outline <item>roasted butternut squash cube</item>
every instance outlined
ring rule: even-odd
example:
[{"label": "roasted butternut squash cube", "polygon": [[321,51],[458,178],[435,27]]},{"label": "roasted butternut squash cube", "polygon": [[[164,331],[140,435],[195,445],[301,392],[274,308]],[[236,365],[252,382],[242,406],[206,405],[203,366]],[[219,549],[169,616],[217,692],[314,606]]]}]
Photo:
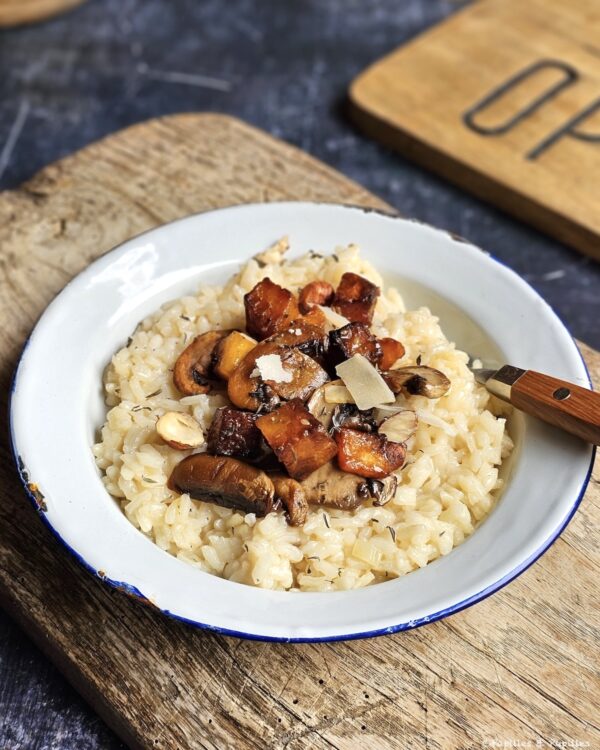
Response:
[{"label": "roasted butternut squash cube", "polygon": [[272,335],[285,327],[295,319],[300,318],[300,311],[294,295],[288,290],[278,285],[266,277],[257,284],[250,292],[245,295],[244,300],[246,315],[246,326],[248,334],[256,338],[260,341]]},{"label": "roasted butternut squash cube", "polygon": [[294,400],[284,404],[275,410],[258,418],[256,425],[280,462],[284,465],[291,477],[301,480],[332,459],[338,453],[336,444],[319,421],[311,414],[300,400]]},{"label": "roasted butternut squash cube", "polygon": [[343,327],[332,331],[329,335],[329,349],[327,361],[330,369],[357,354],[362,354],[372,365],[378,365],[382,355],[382,351],[380,343],[372,333],[367,325],[363,323],[351,323]]},{"label": "roasted butternut squash cube", "polygon": [[229,456],[242,459],[254,459],[259,457],[262,451],[262,435],[256,426],[257,414],[238,410],[228,407],[222,407],[216,411],[208,433],[207,444],[207,451],[214,455]]},{"label": "roasted butternut squash cube", "polygon": [[352,322],[358,322],[370,325],[372,320],[377,299],[380,294],[380,288],[365,278],[351,272],[345,272],[342,277],[334,296],[332,307],[338,312]]},{"label": "roasted butternut squash cube", "polygon": [[404,356],[405,348],[403,344],[395,339],[388,337],[378,339],[378,342],[382,351],[382,355],[378,364],[381,370],[389,370],[395,363],[399,359]]},{"label": "roasted butternut squash cube", "polygon": [[405,445],[388,441],[385,436],[374,433],[368,433],[348,428],[341,428],[336,433],[335,438],[338,448],[338,465],[344,471],[367,478],[382,479],[403,466],[406,458],[406,450]]},{"label": "roasted butternut squash cube", "polygon": [[225,338],[220,341],[215,349],[213,371],[223,380],[228,381],[231,375],[240,364],[246,355],[257,345],[257,341],[244,333],[237,331],[233,331]]}]

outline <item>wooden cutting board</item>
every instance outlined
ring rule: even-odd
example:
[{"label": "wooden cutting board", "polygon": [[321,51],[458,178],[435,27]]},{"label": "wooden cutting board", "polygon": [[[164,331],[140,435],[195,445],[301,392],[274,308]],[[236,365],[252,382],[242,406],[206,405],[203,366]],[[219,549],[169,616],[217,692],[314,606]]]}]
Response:
[{"label": "wooden cutting board", "polygon": [[[243,641],[210,634],[176,622],[110,588],[83,570],[43,526],[18,484],[5,429],[0,446],[0,601],[130,747],[173,749],[336,748],[340,750],[404,748],[482,748],[485,742],[572,740],[600,747],[598,643],[600,639],[600,473],[597,469],[581,508],[563,536],[537,564],[498,594],[444,621],[403,634],[347,643],[291,645]],[[10,379],[24,341],[45,306],[71,277],[112,246],[150,227],[192,213],[235,203],[289,199],[344,202],[386,208],[375,196],[298,150],[236,120],[217,114],[174,116],[145,123],[116,134],[48,168],[20,188],[0,195],[0,385],[2,412],[6,415]],[[598,384],[600,380],[600,354],[581,346]]]},{"label": "wooden cutting board", "polygon": [[457,184],[596,259],[600,259],[600,24],[600,3],[590,0],[478,0],[373,65],[352,83],[350,97],[354,119],[371,135]]},{"label": "wooden cutting board", "polygon": [[71,9],[85,1],[83,0],[0,0],[0,27],[8,27],[37,22]]}]

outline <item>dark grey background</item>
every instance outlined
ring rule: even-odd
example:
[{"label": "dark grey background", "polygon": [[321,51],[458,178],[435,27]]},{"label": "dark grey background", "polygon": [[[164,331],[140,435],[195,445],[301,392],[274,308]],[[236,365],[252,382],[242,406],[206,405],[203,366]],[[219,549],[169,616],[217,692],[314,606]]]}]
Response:
[{"label": "dark grey background", "polygon": [[[358,181],[407,214],[454,231],[485,248],[522,274],[555,308],[576,336],[600,349],[600,266],[413,166],[359,134],[345,118],[343,102],[350,79],[371,62],[459,8],[464,3],[445,0],[111,0],[90,0],[85,6],[61,18],[37,26],[0,32],[0,189],[14,187],[47,164],[115,130],[153,116],[182,111],[207,110],[227,112],[247,120],[304,149]],[[34,750],[118,748],[120,743],[6,615],[0,615],[0,748]]]}]

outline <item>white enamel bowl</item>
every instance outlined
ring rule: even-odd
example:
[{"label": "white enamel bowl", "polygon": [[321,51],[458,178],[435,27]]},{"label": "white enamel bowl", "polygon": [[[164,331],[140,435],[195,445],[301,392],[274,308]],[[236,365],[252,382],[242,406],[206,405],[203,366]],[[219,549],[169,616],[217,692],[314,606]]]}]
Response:
[{"label": "white enamel bowl", "polygon": [[547,304],[517,275],[473,246],[429,226],[354,207],[301,203],[244,205],[194,216],[162,227],[131,240],[98,260],[72,281],[45,311],[26,346],[16,374],[11,409],[13,445],[25,486],[47,524],[90,571],[131,594],[146,599],[165,613],[206,628],[243,637],[282,640],[324,640],[363,637],[407,629],[449,615],[493,593],[528,567],[556,539],[574,513],[587,485],[594,449],[533,419],[515,418],[512,427],[518,446],[506,489],[494,510],[472,537],[446,557],[402,578],[356,591],[327,593],[272,592],[234,583],[204,573],[162,551],[130,524],[103,486],[90,449],[105,414],[101,388],[102,373],[113,352],[123,346],[136,324],[166,301],[194,291],[199,285],[224,281],[247,258],[287,233],[291,238],[294,255],[312,249],[330,252],[338,245],[355,242],[390,284],[396,284],[410,306],[427,304],[440,316],[447,335],[466,351],[487,359],[543,371],[589,387],[587,371],[571,336]]}]

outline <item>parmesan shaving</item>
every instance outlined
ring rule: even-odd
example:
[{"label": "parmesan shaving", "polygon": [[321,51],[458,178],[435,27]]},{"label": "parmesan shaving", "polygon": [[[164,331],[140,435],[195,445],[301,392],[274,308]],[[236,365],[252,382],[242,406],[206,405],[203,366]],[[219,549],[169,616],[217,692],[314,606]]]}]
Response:
[{"label": "parmesan shaving", "polygon": [[280,355],[276,354],[268,354],[257,357],[256,364],[256,368],[264,381],[271,381],[277,383],[287,383],[291,382],[293,378],[293,374],[284,369]]},{"label": "parmesan shaving", "polygon": [[356,354],[351,358],[345,361],[336,367],[336,372],[352,396],[359,410],[368,410],[380,404],[391,403],[395,402],[395,396],[375,367],[361,354]]},{"label": "parmesan shaving", "polygon": [[351,322],[346,318],[333,310],[332,308],[320,305],[316,305],[323,313],[328,323],[329,323],[336,329],[343,327]]},{"label": "parmesan shaving", "polygon": [[416,414],[421,421],[432,426],[440,428],[450,436],[454,436],[458,433],[454,427],[444,420],[430,412],[422,409],[417,409]]}]

